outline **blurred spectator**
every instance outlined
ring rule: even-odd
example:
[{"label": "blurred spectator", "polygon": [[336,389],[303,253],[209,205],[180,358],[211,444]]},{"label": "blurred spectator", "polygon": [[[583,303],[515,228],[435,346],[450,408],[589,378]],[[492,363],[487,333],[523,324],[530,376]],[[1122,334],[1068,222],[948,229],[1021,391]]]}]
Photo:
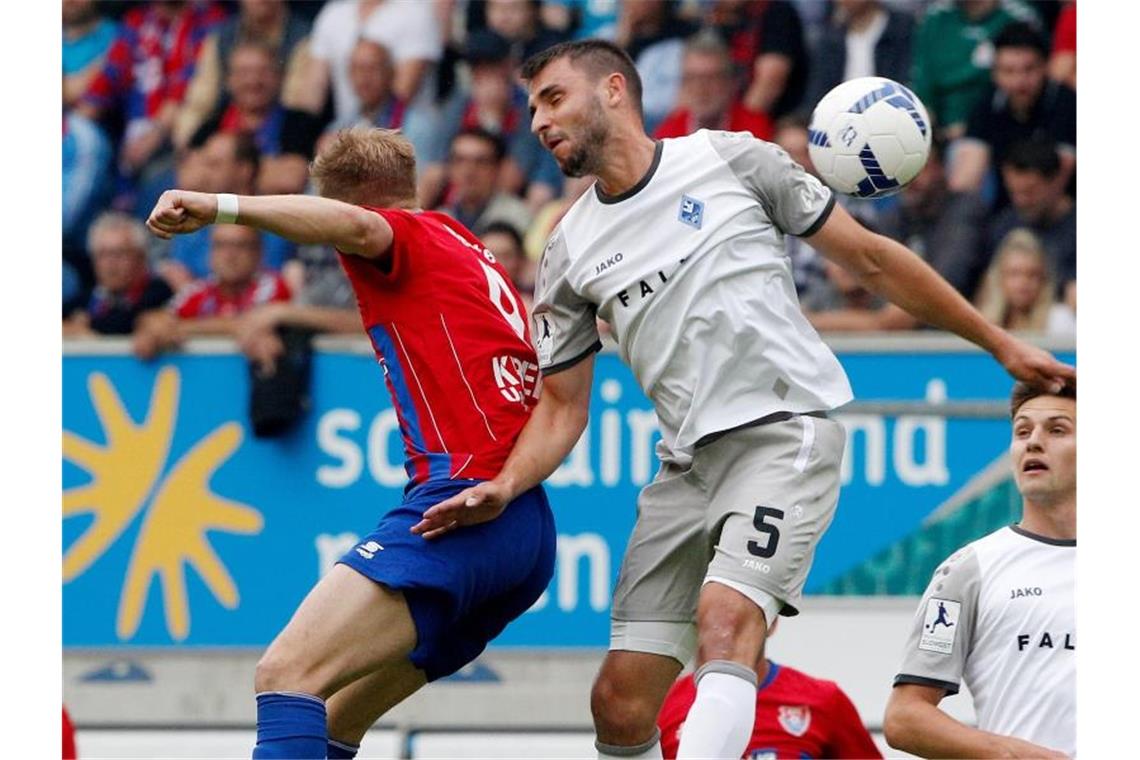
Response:
[{"label": "blurred spectator", "polygon": [[395,95],[393,89],[394,69],[390,53],[383,45],[363,39],[356,44],[350,59],[349,75],[359,106],[357,111],[343,119],[335,120],[325,131],[324,139],[340,129],[361,125],[389,129],[399,129],[402,124],[406,104]]},{"label": "blurred spectator", "polygon": [[767,113],[774,119],[792,111],[800,104],[806,86],[808,73],[808,58],[800,19],[794,7],[785,0],[715,0],[706,16],[706,23],[720,33],[730,49],[732,59],[745,76],[742,101],[749,110]]},{"label": "blurred spectator", "polygon": [[642,105],[646,129],[651,135],[659,123],[677,104],[681,83],[685,39],[697,33],[699,26],[676,15],[674,0],[624,0],[620,12],[615,42],[626,50],[635,64],[642,81]]},{"label": "blurred spectator", "polygon": [[[261,270],[261,238],[257,230],[242,225],[211,225],[210,276],[179,291],[169,310],[149,313],[141,320],[133,343],[136,354],[143,358],[151,358],[159,351],[178,347],[189,337],[207,335],[236,336],[240,315],[257,306],[289,300],[291,296],[288,286],[278,274]],[[273,352],[266,350],[264,355],[269,356]]]},{"label": "blurred spectator", "polygon": [[92,334],[125,335],[133,332],[137,320],[143,312],[163,308],[174,293],[163,280],[152,275],[147,266],[146,231],[142,223],[123,213],[107,212],[98,218],[90,227],[88,248],[93,261],[96,285],[89,301],[62,323],[65,338]]},{"label": "blurred spectator", "polygon": [[90,267],[85,248],[88,226],[97,214],[110,203],[113,181],[113,151],[108,139],[96,125],[73,111],[64,115],[62,125],[62,232],[64,261],[85,284],[91,284]]},{"label": "blurred spectator", "polygon": [[89,87],[92,80],[103,65],[105,56],[113,43],[119,30],[115,23],[100,16],[93,0],[62,0],[63,41],[62,52],[63,85],[62,89],[63,105],[66,110],[74,105]]},{"label": "blurred spectator", "polygon": [[120,167],[127,176],[135,175],[153,158],[165,149],[203,40],[226,16],[215,3],[180,2],[157,0],[131,9],[124,16],[122,29],[108,52],[106,62],[76,106],[80,114],[94,121],[122,119],[125,123],[120,156]]},{"label": "blurred spectator", "polygon": [[614,40],[621,0],[542,0],[541,17],[547,27],[563,33],[570,33],[574,39],[584,39],[593,37]]},{"label": "blurred spectator", "polygon": [[918,327],[918,321],[904,310],[867,290],[854,275],[835,262],[821,257],[827,280],[826,286],[813,288],[801,300],[801,307],[814,328],[819,332],[838,331],[860,331],[908,330]]},{"label": "blurred spectator", "polygon": [[[805,239],[787,234],[784,238],[786,252],[792,268],[793,280],[801,303],[817,290],[831,288],[823,258]],[[784,149],[793,160],[814,176],[819,177],[808,151],[808,119],[805,115],[797,114],[784,117],[777,122],[772,141]]]},{"label": "blurred spectator", "polygon": [[313,155],[320,123],[308,112],[285,108],[280,102],[281,72],[275,52],[261,42],[245,41],[235,45],[230,54],[227,80],[228,104],[216,111],[195,133],[189,142],[192,149],[202,146],[211,135],[218,133],[247,133],[252,135],[262,159],[256,180],[257,192],[263,194],[283,194],[301,192],[307,182],[307,166]]},{"label": "blurred spectator", "polygon": [[535,263],[528,258],[524,249],[523,240],[519,229],[507,222],[497,221],[487,225],[480,238],[483,243],[494,255],[499,264],[503,267],[522,298],[527,311],[531,309],[533,298]]},{"label": "blurred spectator", "polygon": [[1030,5],[1020,0],[956,0],[952,2],[935,3],[927,10],[917,30],[913,48],[912,88],[930,112],[941,138],[951,140],[963,134],[969,117],[974,108],[985,96],[994,55],[993,40],[1001,30],[1014,21],[1036,23],[1037,19]]},{"label": "blurred spectator", "polygon": [[[211,136],[202,147],[187,154],[180,160],[175,185],[181,188],[216,193],[252,194],[260,163],[260,155],[252,137],[245,133],[219,132]],[[195,280],[207,277],[210,272],[210,227],[205,227],[193,233],[177,236],[170,242],[166,257],[158,266],[159,272],[177,292]],[[285,239],[268,233],[262,233],[262,263],[268,270],[279,271],[295,254],[296,246]]]},{"label": "blurred spectator", "polygon": [[331,86],[335,117],[343,120],[360,109],[349,76],[349,60],[358,40],[362,37],[383,45],[390,51],[395,65],[393,91],[404,101],[411,104],[428,77],[434,64],[442,55],[443,33],[431,3],[394,0],[329,0],[314,21],[306,88],[309,98],[305,108],[313,113],[321,113]]},{"label": "blurred spectator", "polygon": [[[996,49],[993,73],[994,86],[989,95],[980,102],[971,114],[965,137],[957,147],[951,164],[950,185],[954,191],[980,191],[991,167],[1001,167],[1010,148],[1016,142],[1031,139],[1049,139],[1059,145],[1062,168],[1055,181],[1062,187],[1067,186],[1074,173],[1076,161],[1076,96],[1074,90],[1047,78],[1047,48],[1045,39],[1032,26],[1018,23],[1007,26],[993,41]],[[1004,208],[1009,200],[1004,188],[999,185],[994,205],[996,209]]]},{"label": "blurred spectator", "polygon": [[275,54],[278,69],[285,72],[280,99],[284,105],[293,106],[308,102],[301,91],[305,83],[303,78],[310,28],[309,22],[292,13],[286,0],[240,0],[240,14],[222,23],[203,43],[187,93],[174,128],[173,139],[176,146],[184,147],[197,129],[215,110],[224,93],[223,88],[229,80],[231,55],[237,45],[249,41],[260,43]]},{"label": "blurred spectator", "polygon": [[984,243],[987,209],[977,193],[952,193],[948,188],[940,141],[935,141],[927,161],[921,172],[900,194],[898,239],[921,256],[966,298],[972,297],[980,280],[985,261],[978,262],[978,252]]},{"label": "blurred spectator", "polygon": [[511,56],[516,64],[520,63],[535,54],[563,40],[565,35],[546,27],[540,16],[539,4],[533,0],[486,0],[485,14],[487,28],[503,37],[509,43]]},{"label": "blurred spectator", "polygon": [[1056,178],[1061,170],[1061,163],[1051,142],[1037,140],[1018,143],[1011,148],[1002,169],[1003,182],[1012,203],[992,221],[989,235],[990,251],[1014,228],[1027,228],[1037,235],[1048,254],[1050,270],[1057,276],[1059,291],[1076,279],[1076,230],[1077,224],[1075,203],[1057,183]]},{"label": "blurred spectator", "polygon": [[911,16],[888,8],[878,0],[838,0],[834,7],[832,22],[824,27],[821,40],[811,62],[810,81],[804,106],[813,107],[829,91],[842,82],[859,77],[878,76],[905,83],[909,80],[911,65],[911,44],[914,24]]},{"label": "blurred spectator", "polygon": [[1054,30],[1049,68],[1050,77],[1054,80],[1062,83],[1075,90],[1076,86],[1076,60],[1077,38],[1076,28],[1077,18],[1075,0],[1068,0],[1061,11]]},{"label": "blurred spectator", "polygon": [[464,55],[470,67],[470,88],[456,91],[444,106],[438,130],[429,147],[417,153],[420,171],[419,186],[420,201],[426,208],[435,205],[445,183],[445,162],[453,139],[461,130],[479,128],[498,136],[506,145],[507,155],[496,181],[498,187],[510,194],[524,193],[531,208],[536,208],[557,195],[563,179],[557,163],[530,131],[530,118],[526,93],[518,84],[513,73],[514,63],[506,40],[491,30],[481,30],[469,34]]},{"label": "blurred spectator", "polygon": [[528,259],[537,263],[541,258],[550,235],[565,214],[581,196],[585,192],[595,183],[596,179],[593,175],[585,175],[581,177],[569,177],[564,180],[562,196],[545,204],[535,213],[534,220],[524,235],[524,248]]},{"label": "blurred spectator", "polygon": [[481,235],[493,221],[504,221],[520,229],[526,229],[532,220],[531,213],[517,197],[497,189],[496,183],[505,153],[502,139],[479,126],[462,129],[452,140],[448,162],[448,176],[450,201],[439,209],[455,218],[476,235]]},{"label": "blurred spectator", "polygon": [[1054,301],[1056,285],[1040,240],[1030,230],[1014,229],[1003,238],[993,262],[987,271],[978,301],[979,310],[992,322],[1008,330],[1040,332],[1053,336],[1074,337],[1076,332],[1075,315],[1068,305]]},{"label": "blurred spectator", "polygon": [[773,136],[773,125],[765,113],[748,111],[735,95],[733,66],[727,47],[715,34],[701,32],[688,40],[684,50],[679,107],[666,116],[654,132],[656,138],[681,137],[702,129],[746,131],[761,139],[768,140]]}]

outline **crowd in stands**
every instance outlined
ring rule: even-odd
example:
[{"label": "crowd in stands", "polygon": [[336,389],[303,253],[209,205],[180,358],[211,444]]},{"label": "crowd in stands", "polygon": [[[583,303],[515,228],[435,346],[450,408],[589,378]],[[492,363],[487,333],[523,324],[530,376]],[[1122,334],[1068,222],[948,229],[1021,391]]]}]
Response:
[{"label": "crowd in stands", "polygon": [[[147,235],[141,224],[160,193],[170,187],[244,194],[313,193],[306,168],[316,152],[339,128],[360,124],[403,130],[417,150],[419,204],[450,214],[483,238],[528,300],[546,235],[591,179],[567,179],[530,131],[526,92],[517,75],[522,59],[562,40],[599,36],[627,49],[643,80],[647,130],[663,139],[705,128],[745,131],[776,143],[812,172],[806,135],[812,107],[830,88],[850,78],[879,74],[910,85],[935,120],[935,145],[924,171],[900,195],[873,201],[839,198],[860,223],[910,245],[991,319],[1009,328],[1065,337],[1076,333],[1076,5],[1072,0],[326,0],[154,0],[142,2],[63,1],[63,306],[65,335],[132,335],[136,352],[145,357],[202,333],[234,337],[254,362],[270,366],[282,350],[274,329],[293,324],[319,331],[354,332],[360,328],[352,296],[332,250],[301,246],[234,226],[217,226],[167,242]],[[820,331],[914,329],[922,326],[817,254],[806,240],[787,237],[788,254],[803,308]]]}]

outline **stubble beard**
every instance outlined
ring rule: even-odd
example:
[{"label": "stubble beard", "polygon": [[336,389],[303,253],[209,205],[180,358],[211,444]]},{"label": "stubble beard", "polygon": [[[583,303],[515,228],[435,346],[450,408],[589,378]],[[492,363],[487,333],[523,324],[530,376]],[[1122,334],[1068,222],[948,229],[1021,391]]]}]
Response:
[{"label": "stubble beard", "polygon": [[560,168],[566,176],[574,178],[598,174],[603,164],[604,147],[609,135],[609,128],[601,104],[595,100],[590,112],[590,119],[584,126],[574,149],[564,163],[560,162]]}]

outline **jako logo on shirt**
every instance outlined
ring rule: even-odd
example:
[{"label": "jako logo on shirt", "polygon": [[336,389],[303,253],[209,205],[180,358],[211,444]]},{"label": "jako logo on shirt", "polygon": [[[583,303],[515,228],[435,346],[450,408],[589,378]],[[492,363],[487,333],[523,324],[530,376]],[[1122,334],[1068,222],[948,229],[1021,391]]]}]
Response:
[{"label": "jako logo on shirt", "polygon": [[505,399],[514,403],[524,403],[526,398],[537,398],[538,389],[539,369],[537,365],[513,356],[500,356],[492,359],[492,367],[497,386]]}]

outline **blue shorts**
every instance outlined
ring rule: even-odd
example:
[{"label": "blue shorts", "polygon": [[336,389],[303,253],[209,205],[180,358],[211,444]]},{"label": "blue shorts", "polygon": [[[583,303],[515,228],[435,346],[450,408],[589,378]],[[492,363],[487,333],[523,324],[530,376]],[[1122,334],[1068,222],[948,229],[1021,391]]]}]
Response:
[{"label": "blue shorts", "polygon": [[514,499],[496,520],[457,529],[431,541],[408,531],[429,507],[479,482],[465,480],[422,483],[406,493],[403,503],[384,516],[375,529],[338,560],[371,579],[403,593],[415,623],[418,640],[409,660],[432,681],[450,675],[475,659],[505,626],[532,606],[547,587],[552,577],[556,550],[556,535],[552,512],[541,485]]}]

